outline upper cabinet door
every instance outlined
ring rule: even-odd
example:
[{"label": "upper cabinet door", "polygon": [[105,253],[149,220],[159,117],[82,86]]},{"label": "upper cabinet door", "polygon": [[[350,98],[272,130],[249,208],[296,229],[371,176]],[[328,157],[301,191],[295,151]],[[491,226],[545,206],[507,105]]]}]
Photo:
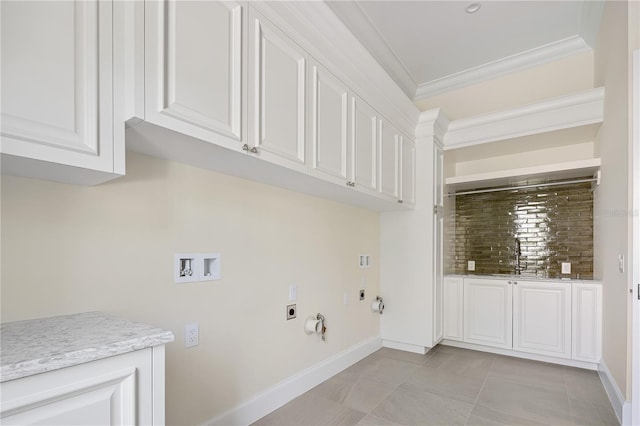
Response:
[{"label": "upper cabinet door", "polygon": [[347,181],[347,151],[348,139],[347,135],[348,123],[348,88],[330,73],[316,64],[312,64],[311,74],[312,88],[311,133],[312,158],[311,167],[312,173],[320,173],[323,177],[344,185]]},{"label": "upper cabinet door", "polygon": [[372,108],[358,97],[354,95],[351,99],[351,124],[352,134],[350,165],[351,172],[349,178],[353,182],[355,183],[357,188],[377,192],[378,186],[378,133],[377,129],[378,117],[378,113]]},{"label": "upper cabinet door", "polygon": [[[240,4],[229,1],[185,1],[170,0],[162,2],[154,1],[145,3],[146,30],[145,51],[146,62],[145,117],[146,121],[207,141],[240,149],[242,137],[242,88],[243,74],[242,70],[243,46],[242,19],[243,9]],[[219,136],[227,137],[226,141]]]},{"label": "upper cabinet door", "polygon": [[306,53],[288,37],[251,8],[250,23],[250,35],[251,41],[249,91],[252,102],[250,108],[250,129],[249,144],[250,152],[268,161],[301,171],[306,173],[305,148],[306,90]]},{"label": "upper cabinet door", "polygon": [[411,140],[404,136],[402,137],[401,154],[401,179],[400,183],[401,189],[401,201],[408,206],[415,206],[415,170],[416,154],[415,143]]},{"label": "upper cabinet door", "polygon": [[384,195],[395,200],[399,200],[399,140],[400,136],[395,128],[382,118],[379,122],[379,133],[380,137],[379,150],[379,191]]},{"label": "upper cabinet door", "polygon": [[[74,171],[60,171],[56,165],[72,166],[81,169],[120,174],[124,173],[124,126],[120,132],[114,132],[113,77],[113,12],[111,2],[83,1],[58,2],[42,1],[5,1],[1,3],[2,99],[1,103],[3,172],[13,173],[73,183],[95,183],[108,179],[102,179],[73,182]],[[45,161],[51,165],[43,167],[27,162],[32,160]]]}]

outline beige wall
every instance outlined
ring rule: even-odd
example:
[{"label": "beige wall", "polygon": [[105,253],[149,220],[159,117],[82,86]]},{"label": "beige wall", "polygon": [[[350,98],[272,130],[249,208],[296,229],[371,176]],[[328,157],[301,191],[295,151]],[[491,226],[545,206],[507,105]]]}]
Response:
[{"label": "beige wall", "polygon": [[491,80],[454,90],[416,102],[417,107],[423,112],[438,107],[442,109],[447,117],[452,120],[493,112],[524,105],[593,88],[594,75],[593,70],[593,52],[586,52],[517,72]]},{"label": "beige wall", "polygon": [[[100,310],[171,329],[177,340],[167,346],[167,424],[199,424],[246,400],[278,382],[353,345],[379,334],[379,315],[373,315],[367,302],[359,302],[356,297],[359,287],[366,288],[369,303],[379,290],[379,214],[221,174],[127,152],[127,176],[96,187],[81,187],[2,175],[2,322],[92,310]],[[175,252],[219,252],[222,256],[222,280],[204,283],[174,284],[172,266]],[[328,342],[323,342],[303,332],[303,319],[320,311],[328,320]],[[289,284],[298,284],[298,320],[285,321]],[[184,349],[184,324],[191,322],[200,323],[200,346]],[[371,254],[374,262],[372,269],[358,269],[357,254]],[[348,305],[342,304],[345,290],[352,298]]]},{"label": "beige wall", "polygon": [[604,120],[596,140],[595,151],[602,161],[602,183],[594,194],[594,218],[595,222],[594,237],[594,275],[603,280],[603,360],[623,394],[629,399],[627,362],[628,314],[628,281],[627,270],[620,272],[618,268],[618,255],[623,254],[628,260],[629,210],[629,178],[628,155],[630,147],[629,118],[629,91],[631,57],[628,40],[628,3],[620,1],[606,2],[595,54],[596,84],[606,86]]}]

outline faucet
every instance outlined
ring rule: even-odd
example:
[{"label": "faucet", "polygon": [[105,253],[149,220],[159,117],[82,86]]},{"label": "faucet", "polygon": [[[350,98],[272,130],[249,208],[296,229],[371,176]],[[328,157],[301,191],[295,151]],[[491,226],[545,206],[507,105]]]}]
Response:
[{"label": "faucet", "polygon": [[521,244],[519,239],[515,237],[514,257],[515,255],[515,271],[514,271],[516,275],[520,275],[521,273],[520,261],[521,251]]}]

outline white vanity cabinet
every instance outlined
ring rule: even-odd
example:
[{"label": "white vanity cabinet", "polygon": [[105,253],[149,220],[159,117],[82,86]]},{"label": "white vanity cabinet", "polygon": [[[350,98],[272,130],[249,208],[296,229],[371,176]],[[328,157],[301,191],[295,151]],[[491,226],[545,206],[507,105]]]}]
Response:
[{"label": "white vanity cabinet", "polygon": [[513,287],[513,350],[546,355],[571,359],[571,282],[541,282],[518,280],[509,280]]},{"label": "white vanity cabinet", "polygon": [[114,20],[114,15],[123,7],[121,2],[89,0],[59,2],[41,1],[6,1],[0,3],[2,51],[1,71],[2,85],[1,118],[1,134],[2,172],[6,173],[70,183],[93,185],[120,176],[125,172],[124,143],[124,123],[119,115],[122,111],[117,99],[121,79],[115,68],[117,46],[113,39],[121,29],[121,22]]},{"label": "white vanity cabinet", "polygon": [[164,367],[160,362],[164,356],[159,354],[164,347],[159,348],[150,348],[6,382],[1,384],[2,397],[1,421],[3,425],[29,425],[36,424],[59,425],[88,425],[92,424],[115,425],[164,425],[163,395],[164,391],[160,384],[154,382],[154,371]]},{"label": "white vanity cabinet", "polygon": [[145,1],[144,6],[144,30],[143,51],[138,56],[144,57],[144,116],[139,118],[149,123],[231,149],[241,150],[243,137],[243,110],[245,103],[243,96],[243,71],[245,63],[246,36],[244,32],[243,16],[247,13],[245,7],[233,1]]},{"label": "white vanity cabinet", "polygon": [[458,276],[445,276],[444,285],[444,343],[482,350],[488,347],[501,348],[500,353],[522,356],[543,356],[545,361],[590,368],[595,368],[601,359],[602,333],[602,284],[597,282],[551,280],[545,281],[526,279]]},{"label": "white vanity cabinet", "polygon": [[173,341],[173,333],[152,326],[122,319],[98,312],[87,312],[78,314],[6,323],[1,324],[2,337],[0,381],[0,424],[9,425],[163,425],[165,421],[165,344]]}]

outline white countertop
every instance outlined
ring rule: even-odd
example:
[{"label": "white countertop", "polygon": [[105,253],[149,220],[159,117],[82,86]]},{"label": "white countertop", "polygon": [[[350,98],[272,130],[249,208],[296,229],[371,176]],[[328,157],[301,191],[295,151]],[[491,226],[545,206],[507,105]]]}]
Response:
[{"label": "white countertop", "polygon": [[553,282],[582,283],[601,284],[601,281],[588,279],[574,279],[552,278],[547,278],[531,276],[521,275],[493,274],[486,275],[480,274],[445,274],[445,277],[479,278],[480,279],[500,279],[509,280],[530,281]]},{"label": "white countertop", "polygon": [[1,344],[0,349],[0,382],[3,382],[113,356],[171,342],[175,339],[172,333],[146,324],[130,321],[99,312],[89,312],[76,314],[5,323],[0,325]]}]

